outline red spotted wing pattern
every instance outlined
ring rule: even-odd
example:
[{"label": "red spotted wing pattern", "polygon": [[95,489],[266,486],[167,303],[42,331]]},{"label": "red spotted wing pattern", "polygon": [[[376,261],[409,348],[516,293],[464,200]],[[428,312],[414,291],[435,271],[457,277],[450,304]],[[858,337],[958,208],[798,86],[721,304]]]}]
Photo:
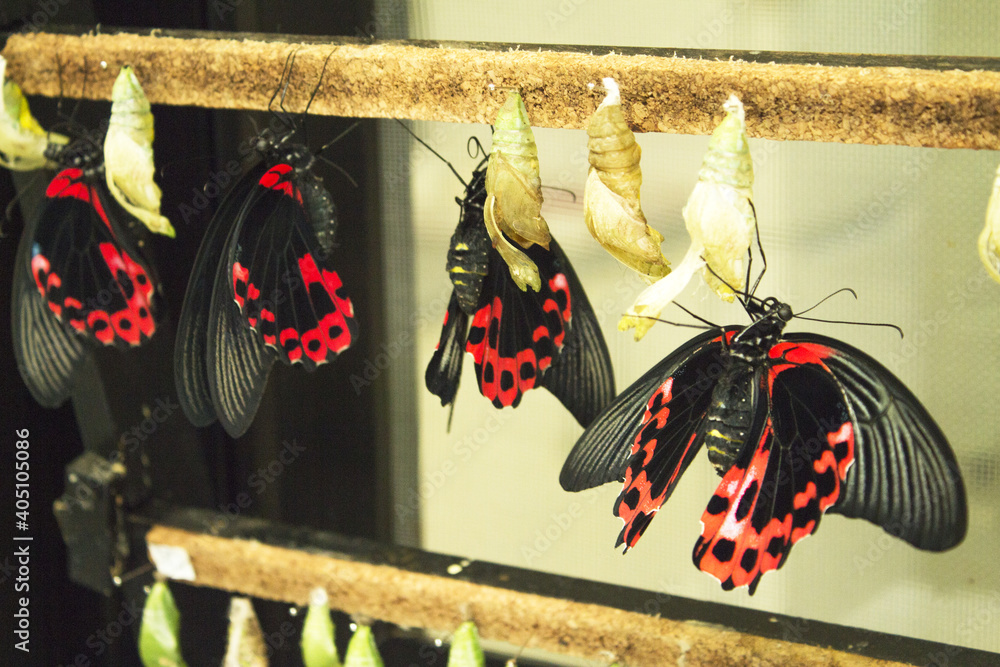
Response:
[{"label": "red spotted wing pattern", "polygon": [[193,269],[180,318],[174,364],[180,402],[188,418],[197,425],[206,425],[218,418],[230,434],[237,438],[249,428],[260,402],[274,360],[311,369],[331,361],[357,339],[353,305],[330,261],[337,215],[331,199],[311,168],[314,157],[305,147],[278,141],[266,147],[263,161],[246,173],[225,197],[208,228]]},{"label": "red spotted wing pattern", "polygon": [[258,182],[265,189],[255,197],[254,207],[242,227],[232,262],[232,281],[234,298],[250,327],[259,332],[265,345],[273,348],[285,363],[300,363],[310,369],[330,361],[350,346],[356,333],[353,304],[346,294],[340,277],[324,259],[329,253],[318,241],[308,218],[302,192],[295,182],[295,172],[290,165],[281,163],[269,168]]},{"label": "red spotted wing pattern", "polygon": [[468,186],[459,223],[449,252],[448,271],[455,286],[438,345],[425,374],[426,387],[447,405],[453,403],[460,377],[463,351],[473,355],[480,392],[498,408],[518,406],[525,392],[544,385],[564,404],[581,424],[588,424],[614,394],[613,374],[607,349],[596,318],[573,268],[554,239],[548,251],[535,244],[524,251],[538,266],[542,284],[540,292],[523,291],[514,283],[500,254],[492,248],[481,216],[485,196],[485,166],[480,165]]},{"label": "red spotted wing pattern", "polygon": [[53,159],[64,166],[47,187],[40,212],[28,225],[18,251],[14,280],[13,315],[15,354],[22,377],[35,399],[45,407],[57,407],[70,396],[77,372],[86,355],[85,345],[130,348],[144,344],[157,330],[157,291],[154,275],[131,237],[129,226],[139,225],[112,197],[105,184],[100,146],[83,138],[68,147],[59,147]]},{"label": "red spotted wing pattern", "polygon": [[696,565],[722,582],[724,590],[747,585],[752,595],[764,573],[782,567],[794,543],[815,532],[825,511],[867,519],[919,548],[944,551],[963,539],[967,522],[964,486],[952,452],[943,434],[912,393],[877,361],[841,341],[813,334],[781,335],[792,309],[772,298],[761,302],[746,296],[745,306],[753,319],[751,326],[710,331],[688,342],[638,380],[601,413],[578,440],[559,477],[564,489],[577,491],[614,480],[625,481],[614,511],[625,522],[617,544],[634,547],[702,445],[722,478],[701,519],[702,530],[692,554]]},{"label": "red spotted wing pattern", "polygon": [[51,311],[65,326],[102,345],[137,346],[152,336],[156,328],[153,313],[154,286],[147,270],[120,241],[121,225],[112,226],[107,210],[119,215],[128,215],[116,206],[102,181],[85,179],[83,169],[72,168],[61,171],[46,189],[46,204],[34,232],[30,263],[36,286]]}]

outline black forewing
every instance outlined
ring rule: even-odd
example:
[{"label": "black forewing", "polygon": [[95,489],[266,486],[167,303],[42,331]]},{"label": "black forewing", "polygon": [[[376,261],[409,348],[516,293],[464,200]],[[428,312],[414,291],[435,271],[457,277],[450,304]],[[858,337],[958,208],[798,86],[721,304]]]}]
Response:
[{"label": "black forewing", "polygon": [[[581,436],[570,453],[560,473],[560,483],[566,491],[579,491],[610,482],[623,481],[634,441],[642,426],[647,405],[655,390],[670,377],[674,377],[674,419],[669,427],[679,432],[693,432],[701,416],[696,408],[703,403],[707,406],[712,390],[723,369],[723,348],[719,340],[722,331],[714,328],[695,337],[667,356],[637,380],[601,411]],[[682,440],[672,443],[673,448],[685,444]]]},{"label": "black forewing", "polygon": [[559,272],[563,273],[568,280],[571,303],[571,318],[562,350],[554,359],[552,367],[543,375],[541,384],[560,400],[582,426],[587,427],[602,409],[615,398],[615,384],[613,370],[607,346],[595,315],[584,290],[571,264],[556,241],[552,238],[549,253],[534,245],[528,252],[541,269],[549,262],[552,268],[542,271],[543,276]]},{"label": "black forewing", "polygon": [[268,375],[276,358],[275,353],[265,345],[261,337],[248,326],[233,298],[231,265],[237,243],[237,232],[244,220],[238,219],[218,265],[212,290],[212,303],[209,311],[206,368],[209,389],[214,410],[225,430],[233,437],[239,437],[248,429],[256,413],[265,388]]},{"label": "black forewing", "polygon": [[824,361],[843,388],[856,419],[855,462],[848,472],[845,488],[840,501],[829,510],[848,516],[867,519],[918,548],[938,551],[953,547],[963,540],[967,527],[967,505],[963,481],[954,455],[942,431],[911,391],[881,364],[863,352],[838,340],[814,334],[792,334],[788,340],[814,343],[828,347],[832,352]]},{"label": "black forewing", "polygon": [[425,384],[429,391],[440,398],[442,406],[450,405],[454,400],[459,384],[468,330],[468,316],[461,307],[457,290],[453,290],[438,345],[425,372]]},{"label": "black forewing", "polygon": [[30,272],[30,258],[34,224],[30,223],[25,229],[17,251],[13,275],[12,312],[12,335],[15,359],[21,376],[33,397],[42,407],[55,408],[64,403],[71,393],[77,371],[85,359],[86,349],[78,337],[66,331],[51,311],[39,292]]},{"label": "black forewing", "polygon": [[[215,421],[217,417],[210,390],[207,367],[209,319],[215,281],[229,234],[235,227],[236,219],[250,192],[266,169],[266,165],[260,163],[245,174],[225,196],[208,226],[197,254],[189,280],[179,320],[174,352],[174,375],[181,406],[189,420],[196,426],[206,426]],[[235,305],[231,303],[219,308]]]}]

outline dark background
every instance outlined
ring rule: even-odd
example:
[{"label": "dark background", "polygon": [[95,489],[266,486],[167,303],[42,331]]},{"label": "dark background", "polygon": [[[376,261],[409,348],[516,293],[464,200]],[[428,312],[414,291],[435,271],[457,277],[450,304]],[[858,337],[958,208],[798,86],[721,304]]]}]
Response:
[{"label": "dark background", "polygon": [[[0,382],[2,388],[0,464],[5,527],[11,523],[14,429],[29,428],[31,445],[31,656],[13,650],[6,619],[1,656],[11,649],[9,664],[68,665],[139,665],[135,639],[138,621],[109,642],[114,620],[136,600],[141,604],[151,573],[136,574],[109,598],[68,580],[67,551],[52,513],[52,502],[64,492],[64,467],[86,450],[108,457],[158,402],[177,405],[172,368],[174,330],[190,269],[213,206],[186,222],[178,212],[180,204],[191,204],[206,182],[235,155],[238,144],[267,124],[267,115],[154,105],[158,178],[164,194],[162,209],[177,229],[176,239],[155,236],[146,245],[162,285],[168,320],[149,345],[133,351],[97,350],[70,402],[54,411],[36,405],[20,378],[11,352],[10,325],[11,270],[24,216],[33,216],[33,205],[51,175],[0,173],[0,203],[6,205],[20,189],[22,197],[4,224],[0,248]],[[253,503],[239,513],[358,536],[389,540],[392,533],[390,502],[376,449],[379,407],[385,392],[378,381],[357,395],[348,381],[378,350],[383,338],[378,296],[381,292],[375,121],[366,121],[325,153],[358,182],[357,189],[326,164],[316,167],[339,209],[338,248],[332,257],[356,306],[361,340],[334,363],[310,375],[277,363],[253,426],[244,437],[232,441],[218,425],[194,429],[177,408],[142,442],[152,483],[152,499],[170,504],[223,509],[241,493],[250,494]],[[312,35],[368,36],[376,25],[370,2],[211,0],[134,1],[123,0],[1,0],[0,32],[18,32],[29,22],[44,31],[60,25],[225,30]],[[182,613],[182,646],[190,665],[218,665],[224,653],[228,593],[170,584]],[[260,493],[250,483],[252,473],[273,461],[285,440],[293,440],[306,450]],[[388,664],[407,664],[417,648],[393,629],[380,627],[378,636]],[[288,620],[299,627],[303,616],[290,617],[287,605],[254,601],[266,635]],[[306,125],[313,150],[350,125],[347,120],[309,117]],[[271,665],[299,665],[298,634],[273,649]],[[109,103],[84,103],[73,119],[94,128],[109,114]],[[50,127],[58,119],[55,100],[31,98],[32,110],[43,126]],[[10,618],[14,593],[9,569],[1,572],[5,619]],[[335,617],[343,651],[349,620]],[[14,549],[6,538],[0,564]],[[143,562],[141,553],[130,566]]]}]

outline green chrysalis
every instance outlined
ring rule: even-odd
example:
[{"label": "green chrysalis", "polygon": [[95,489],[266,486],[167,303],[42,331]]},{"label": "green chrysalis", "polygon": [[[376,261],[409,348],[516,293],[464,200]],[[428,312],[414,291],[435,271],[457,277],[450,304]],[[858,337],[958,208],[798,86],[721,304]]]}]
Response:
[{"label": "green chrysalis", "polygon": [[168,219],[160,214],[161,192],[154,180],[155,171],[152,144],[154,136],[153,119],[149,102],[132,68],[123,66],[113,86],[111,115],[104,143],[105,171],[106,182],[113,196],[126,210],[141,221],[153,232],[174,238],[175,232]]},{"label": "green chrysalis", "polygon": [[478,631],[476,625],[470,620],[461,625],[454,633],[448,657],[447,667],[485,667],[485,657],[480,644]]},{"label": "green chrysalis", "polygon": [[4,106],[0,111],[0,166],[13,170],[26,171],[55,166],[43,154],[49,144],[68,144],[68,138],[60,134],[46,132],[31,114],[27,100],[17,83],[5,79],[7,61],[0,55],[0,84],[2,84],[2,96],[0,102]]},{"label": "green chrysalis", "polygon": [[540,290],[541,283],[536,264],[503,237],[504,233],[523,248],[536,244],[548,249],[551,238],[547,225],[540,211],[542,202],[537,149],[522,99],[516,91],[511,91],[505,103],[498,113],[486,175],[487,200],[484,209],[484,222],[495,247],[508,265],[512,278],[522,291],[530,287],[536,291]]},{"label": "green chrysalis", "polygon": [[979,238],[978,247],[981,260],[991,278],[1000,284],[1000,166],[998,166],[996,173],[992,191],[987,208],[985,226]]},{"label": "green chrysalis", "polygon": [[349,643],[345,654],[344,667],[384,667],[382,659],[377,649],[370,626],[359,625]]},{"label": "green chrysalis", "polygon": [[662,309],[680,294],[693,275],[700,270],[707,284],[724,300],[733,301],[735,290],[741,289],[745,281],[744,261],[755,233],[756,219],[752,203],[753,167],[746,134],[744,107],[738,98],[731,95],[723,107],[727,114],[714,131],[695,186],[682,212],[691,240],[691,245],[681,263],[669,274],[645,290],[619,322],[619,330],[635,327],[634,337],[638,341],[652,325]]},{"label": "green chrysalis", "polygon": [[144,667],[186,667],[179,644],[180,615],[166,581],[157,581],[151,588],[144,605],[139,635],[139,652]]},{"label": "green chrysalis", "polygon": [[309,606],[304,623],[301,641],[301,646],[303,661],[306,667],[341,667],[334,639],[335,635],[335,629],[330,614],[327,592],[321,588],[316,588],[310,594]]}]

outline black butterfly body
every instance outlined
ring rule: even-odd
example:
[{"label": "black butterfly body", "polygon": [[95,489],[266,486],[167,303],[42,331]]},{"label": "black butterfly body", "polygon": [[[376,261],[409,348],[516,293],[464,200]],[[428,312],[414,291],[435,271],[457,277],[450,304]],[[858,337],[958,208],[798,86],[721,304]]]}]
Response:
[{"label": "black butterfly body", "polygon": [[483,223],[483,209],[486,199],[486,159],[474,172],[463,199],[458,200],[463,210],[449,248],[447,270],[454,286],[438,345],[425,373],[425,386],[446,405],[453,403],[458,388],[464,352],[473,354],[480,391],[498,407],[516,407],[526,391],[543,385],[560,400],[581,424],[587,424],[614,395],[613,369],[597,320],[570,262],[553,238],[548,251],[536,244],[523,250],[538,268],[541,279],[541,291],[522,290],[511,280],[506,263],[495,249]]},{"label": "black butterfly body", "polygon": [[336,208],[321,181],[312,171],[314,156],[305,146],[289,143],[291,132],[276,140],[257,143],[261,160],[244,174],[223,200],[209,225],[195,261],[180,318],[175,353],[175,376],[182,408],[194,425],[205,426],[218,418],[231,436],[238,437],[248,429],[260,402],[274,360],[311,370],[332,360],[352,344],[357,335],[353,306],[337,273],[330,264],[336,225]]},{"label": "black butterfly body", "polygon": [[943,433],[915,396],[886,368],[862,351],[835,339],[811,333],[782,334],[793,314],[790,307],[773,298],[761,301],[748,296],[743,302],[753,321],[748,327],[730,326],[705,332],[674,351],[616,398],[583,433],[565,463],[559,480],[566,490],[577,491],[613,481],[625,481],[614,512],[625,521],[617,545],[634,546],[703,445],[722,479],[702,517],[702,530],[692,554],[696,566],[718,578],[726,590],[746,584],[752,595],[764,573],[782,567],[794,543],[815,531],[825,510],[868,520],[918,548],[941,552],[961,542],[967,527],[966,496],[956,459]]},{"label": "black butterfly body", "polygon": [[85,136],[67,145],[50,144],[45,156],[61,167],[48,186],[39,213],[27,225],[18,248],[13,279],[12,314],[14,349],[19,370],[33,397],[44,407],[57,407],[70,396],[79,367],[85,358],[87,347],[114,347],[125,349],[140,346],[153,336],[159,324],[158,283],[149,263],[143,256],[130,230],[141,224],[113,199],[105,181],[101,141]]}]

